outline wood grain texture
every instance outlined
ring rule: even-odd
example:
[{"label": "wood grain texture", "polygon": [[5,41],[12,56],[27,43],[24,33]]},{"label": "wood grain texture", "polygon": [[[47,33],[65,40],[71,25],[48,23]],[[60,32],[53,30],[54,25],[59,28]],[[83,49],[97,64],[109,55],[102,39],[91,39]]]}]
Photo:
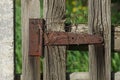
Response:
[{"label": "wood grain texture", "polygon": [[28,56],[29,42],[29,19],[32,18],[39,18],[40,16],[40,4],[39,0],[21,0],[21,4],[22,8],[21,11],[22,9],[22,80],[40,80],[40,62],[39,57],[32,57]]},{"label": "wood grain texture", "polygon": [[[66,47],[64,46],[60,47],[62,46],[47,46],[45,47],[45,51],[44,58],[45,56],[44,63],[44,80],[66,80],[66,54],[65,55],[66,51]],[[65,0],[44,0],[44,17],[46,21],[46,27],[47,25],[46,31],[64,31],[64,21],[61,19],[64,17],[65,13]]]},{"label": "wood grain texture", "polygon": [[89,33],[92,34],[99,34],[103,36],[104,38],[104,45],[99,45],[97,46],[98,45],[93,46],[95,45],[89,45],[89,62],[90,76],[90,80],[111,80],[111,9],[110,11],[111,0],[88,0],[89,6],[88,17],[89,21],[88,19]]}]

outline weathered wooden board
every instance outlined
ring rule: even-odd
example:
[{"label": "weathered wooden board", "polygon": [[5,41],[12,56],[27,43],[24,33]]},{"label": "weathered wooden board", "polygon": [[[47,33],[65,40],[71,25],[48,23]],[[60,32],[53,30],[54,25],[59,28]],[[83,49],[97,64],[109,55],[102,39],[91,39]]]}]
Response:
[{"label": "weathered wooden board", "polygon": [[110,11],[111,7],[111,0],[88,0],[88,9],[89,7],[88,12],[88,30],[90,34],[99,34],[103,36],[104,40],[104,45],[98,45],[100,46],[94,45],[89,45],[89,68],[90,76],[90,80],[111,80],[111,9]]},{"label": "weathered wooden board", "polygon": [[[73,72],[75,73],[71,73],[70,76],[70,80],[90,80],[89,72]],[[115,72],[117,73],[111,73],[112,75],[110,76],[112,76],[111,80],[120,80],[120,72]],[[68,78],[68,80],[69,80],[69,79]]]},{"label": "weathered wooden board", "polygon": [[29,19],[32,18],[39,18],[40,16],[40,4],[39,0],[21,0],[21,4],[22,16],[22,80],[40,80],[40,57],[32,57],[27,54],[29,54],[28,49],[29,51]]},{"label": "weathered wooden board", "polygon": [[[45,46],[45,51],[44,58],[45,56],[44,63],[44,80],[66,80],[66,64],[65,66],[66,60],[66,47],[62,46],[47,46],[46,48]],[[64,17],[65,13],[65,0],[44,0],[44,17],[46,21],[47,27],[47,31],[64,31],[64,23],[62,19]]]},{"label": "weathered wooden board", "polygon": [[[67,78],[65,79],[70,80],[90,80],[89,72],[74,72],[72,73],[66,73]],[[115,72],[117,73],[111,73],[112,75],[111,74],[112,78],[111,80],[120,80],[120,72]],[[20,77],[20,75],[16,75],[15,74],[16,78],[15,80],[21,80]]]}]

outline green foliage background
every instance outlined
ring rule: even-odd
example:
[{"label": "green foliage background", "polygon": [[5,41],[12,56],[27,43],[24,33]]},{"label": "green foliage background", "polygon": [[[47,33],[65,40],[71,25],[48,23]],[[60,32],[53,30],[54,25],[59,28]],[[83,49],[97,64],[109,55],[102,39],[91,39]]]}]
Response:
[{"label": "green foliage background", "polygon": [[22,69],[21,71],[22,67],[22,52],[21,48],[22,44],[21,41],[22,43],[21,35],[22,37],[21,32],[21,7],[20,0],[16,0],[15,3],[15,59],[16,69],[16,73],[21,73]]},{"label": "green foliage background", "polygon": [[[66,23],[72,24],[87,23],[88,15],[87,0],[65,0],[67,1],[66,4],[66,17],[67,15]],[[22,65],[22,57],[21,44],[22,46],[21,41],[21,7],[20,0],[16,0],[15,3],[15,49],[16,47],[15,51],[16,55],[14,56],[16,56],[15,60],[16,66],[16,74],[21,73]],[[67,53],[67,72],[73,72],[84,71],[88,71],[88,52],[76,50],[68,50]],[[116,52],[113,52],[111,56],[112,56],[112,66],[111,64],[112,68],[112,71],[119,71],[120,69],[120,54]],[[112,24],[119,25],[120,23],[120,11],[113,9],[112,10]],[[116,3],[120,2],[119,0],[112,0],[112,2]],[[42,14],[43,10],[41,8],[41,12]],[[43,4],[41,4],[41,7],[43,7]],[[43,15],[41,14],[41,18]],[[39,0],[41,1],[43,0]],[[42,62],[42,59],[41,60]],[[42,69],[42,66],[41,67]]]}]

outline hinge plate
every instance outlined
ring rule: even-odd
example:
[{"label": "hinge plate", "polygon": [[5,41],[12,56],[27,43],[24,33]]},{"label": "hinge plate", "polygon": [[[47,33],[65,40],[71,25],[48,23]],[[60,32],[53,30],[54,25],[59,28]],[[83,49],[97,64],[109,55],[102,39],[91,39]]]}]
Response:
[{"label": "hinge plate", "polygon": [[100,44],[104,41],[103,40],[102,36],[98,35],[84,34],[77,33],[67,32],[44,32],[44,20],[42,19],[30,19],[29,24],[29,55],[32,56],[40,56],[42,55],[43,47],[46,46],[60,46],[73,45],[88,44],[88,45],[91,44]]}]

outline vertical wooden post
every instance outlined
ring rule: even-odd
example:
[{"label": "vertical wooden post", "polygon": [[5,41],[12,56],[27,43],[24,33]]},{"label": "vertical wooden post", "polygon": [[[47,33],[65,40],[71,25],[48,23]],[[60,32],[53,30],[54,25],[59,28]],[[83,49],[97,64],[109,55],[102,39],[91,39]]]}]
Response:
[{"label": "vertical wooden post", "polygon": [[89,26],[89,33],[94,34],[99,34],[103,36],[104,38],[104,44],[102,45],[90,45],[89,48],[89,62],[90,76],[90,80],[111,80],[111,9],[110,11],[111,0],[88,0],[89,4],[89,13],[88,11],[89,17],[88,16],[89,20],[88,22]]},{"label": "vertical wooden post", "polygon": [[[45,55],[44,64],[44,80],[66,80],[66,55],[65,57],[66,53],[65,55],[66,51],[66,47],[64,46],[46,46],[45,48],[45,52],[44,57]],[[46,21],[47,31],[64,31],[64,22],[63,18],[65,15],[65,0],[44,0],[44,17]]]},{"label": "vertical wooden post", "polygon": [[40,61],[39,57],[31,57],[28,55],[29,43],[29,19],[32,18],[39,18],[40,16],[40,4],[39,0],[21,0],[22,10],[21,8],[22,12],[22,64],[23,62],[22,67],[22,80],[40,80]]}]

